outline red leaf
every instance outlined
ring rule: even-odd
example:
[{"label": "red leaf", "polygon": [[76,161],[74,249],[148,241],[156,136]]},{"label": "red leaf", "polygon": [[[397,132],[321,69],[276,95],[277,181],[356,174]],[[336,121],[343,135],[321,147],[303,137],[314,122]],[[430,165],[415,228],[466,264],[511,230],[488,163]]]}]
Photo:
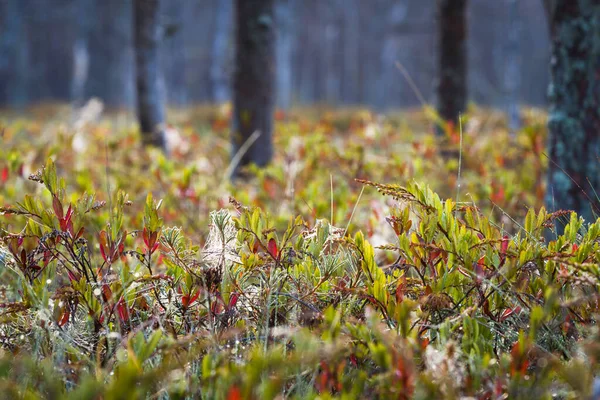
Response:
[{"label": "red leaf", "polygon": [[150,248],[149,240],[148,231],[146,227],[144,227],[143,230],[142,236],[144,243],[146,247],[146,248]]},{"label": "red leaf", "polygon": [[223,310],[224,309],[223,302],[221,301],[217,302],[216,300],[214,303],[213,301],[211,308],[211,312],[216,315],[216,314],[220,314]]},{"label": "red leaf", "polygon": [[59,219],[61,230],[65,232],[67,231],[71,233],[72,236],[73,234],[73,227],[72,220],[73,210],[71,205],[69,205],[66,215],[62,218]]},{"label": "red leaf", "polygon": [[121,320],[121,321],[125,322],[129,320],[129,313],[127,308],[127,304],[122,297],[117,304],[117,311]]},{"label": "red leaf", "polygon": [[526,349],[522,348],[521,344],[518,340],[513,346],[511,350],[511,356],[510,375],[513,376],[518,373],[524,375],[526,372],[529,365],[529,361],[527,358]]},{"label": "red leaf", "polygon": [[198,299],[200,292],[200,290],[198,290],[194,295],[193,291],[188,295],[183,295],[181,300],[182,302],[183,307],[186,308],[191,305],[194,301]]},{"label": "red leaf", "polygon": [[521,310],[521,308],[522,307],[518,306],[514,308],[508,308],[505,310],[503,312],[500,317],[500,322],[501,322],[505,320],[511,315],[515,313],[519,313]]},{"label": "red leaf", "polygon": [[108,284],[104,284],[102,287],[102,290],[103,300],[106,302],[111,299],[112,295],[112,292],[109,285]]},{"label": "red leaf", "polygon": [[68,221],[70,221],[74,212],[74,211],[71,204],[70,203],[67,212],[65,216],[65,219]]},{"label": "red leaf", "polygon": [[388,216],[390,217],[386,217],[386,221],[390,224],[397,236],[401,234],[400,224],[399,226],[398,218],[394,216]]},{"label": "red leaf", "polygon": [[508,247],[509,241],[509,237],[505,235],[501,241],[501,254],[504,255],[506,254]]},{"label": "red leaf", "polygon": [[80,278],[78,274],[73,272],[69,270],[68,272],[68,276],[71,282],[79,282]]},{"label": "red leaf", "polygon": [[53,204],[52,204],[55,214],[59,219],[59,220],[64,218],[64,214],[63,207],[61,202],[55,194],[53,197]]},{"label": "red leaf", "polygon": [[108,233],[104,230],[99,233],[99,241],[104,247],[108,247],[109,240]]},{"label": "red leaf", "polygon": [[62,327],[63,326],[67,323],[69,319],[70,313],[68,310],[65,310],[61,316],[58,322],[58,325]]},{"label": "red leaf", "polygon": [[159,233],[159,231],[154,231],[156,232],[152,232],[152,233],[150,236],[149,244],[149,248],[153,249],[152,252],[157,248],[157,241]]},{"label": "red leaf", "polygon": [[239,294],[237,293],[231,293],[228,306],[228,309],[235,307],[239,298]]},{"label": "red leaf", "polygon": [[7,181],[9,176],[9,171],[7,166],[5,166],[2,170],[1,174],[0,179],[2,182],[3,183]]},{"label": "red leaf", "polygon": [[49,252],[51,251],[44,251],[43,258],[44,267],[45,266],[47,266],[52,259],[52,254]]},{"label": "red leaf", "polygon": [[268,250],[272,257],[276,259],[278,258],[278,250],[276,242],[274,238],[271,238],[268,243]]},{"label": "red leaf", "polygon": [[108,244],[108,236],[106,231],[101,231],[99,235],[99,239],[100,251],[103,258],[105,262],[108,262],[108,256],[107,251],[109,247]]},{"label": "red leaf", "polygon": [[228,392],[227,396],[227,400],[241,400],[242,398],[242,396],[240,388],[237,386],[232,386]]},{"label": "red leaf", "polygon": [[100,251],[101,255],[105,262],[107,262],[107,258],[105,250],[103,245],[101,243],[100,246]]},{"label": "red leaf", "polygon": [[196,300],[198,299],[200,293],[199,289],[196,294],[191,296],[189,303],[190,304],[191,304]]},{"label": "red leaf", "polygon": [[124,251],[124,243],[121,241],[119,244],[117,250],[116,248],[117,253],[116,253],[114,258],[116,259],[122,256]]},{"label": "red leaf", "polygon": [[25,249],[22,249],[20,255],[20,259],[21,263],[23,266],[24,268],[27,264],[27,254]]},{"label": "red leaf", "polygon": [[398,282],[397,288],[395,293],[396,301],[398,304],[402,302],[403,300],[403,294],[405,286],[405,278],[403,277],[399,283]]}]

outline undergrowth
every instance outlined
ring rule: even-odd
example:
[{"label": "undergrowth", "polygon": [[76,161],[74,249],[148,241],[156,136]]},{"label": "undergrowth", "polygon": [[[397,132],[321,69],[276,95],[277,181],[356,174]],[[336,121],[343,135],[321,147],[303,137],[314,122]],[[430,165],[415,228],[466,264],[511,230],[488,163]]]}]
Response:
[{"label": "undergrowth", "polygon": [[[477,185],[485,175],[506,176],[490,185],[502,185],[506,198],[495,198],[503,210],[520,210],[520,201],[534,201],[539,182],[508,185],[524,165],[541,173],[544,165],[525,145],[494,154],[492,163],[467,130],[461,190],[470,201],[452,199],[454,192],[433,178],[426,184],[413,183],[409,175],[439,168],[447,172],[456,166],[438,154],[434,140],[413,141],[405,161],[392,161],[394,168],[375,159],[361,145],[392,146],[392,138],[380,132],[403,128],[381,120],[374,134],[370,132],[368,114],[352,129],[365,133],[352,144],[330,148],[325,116],[308,136],[299,126],[303,120],[278,125],[293,132],[278,142],[288,148],[284,161],[260,172],[249,186],[234,190],[225,181],[210,198],[198,165],[180,171],[177,162],[193,156],[175,147],[173,162],[152,151],[149,156],[112,138],[103,138],[108,152],[89,156],[87,173],[75,168],[79,157],[59,150],[75,139],[64,132],[54,139],[57,147],[23,153],[19,121],[10,123],[3,160],[0,259],[0,391],[10,398],[207,398],[418,398],[585,398],[590,395],[600,353],[596,323],[600,269],[600,222],[586,223],[574,214],[529,210],[510,221],[493,206],[485,206],[486,182]],[[537,128],[526,128],[514,142],[537,148]],[[24,167],[38,163],[41,152],[49,155],[42,168],[29,174]],[[319,169],[336,165],[336,179],[319,177]],[[384,183],[386,175],[400,171],[396,181],[411,182],[402,186]],[[130,168],[110,163],[131,158]],[[97,125],[89,135],[109,132]],[[132,176],[148,176],[144,183],[136,183]],[[449,192],[441,198],[430,186]],[[478,156],[483,170],[472,171]],[[556,229],[558,217],[569,221]],[[482,149],[494,148],[494,137]],[[490,165],[505,162],[502,170]],[[129,198],[125,188],[138,194]],[[323,191],[324,181],[333,191]],[[450,131],[448,146],[455,142]],[[253,193],[250,185],[262,185]]]}]

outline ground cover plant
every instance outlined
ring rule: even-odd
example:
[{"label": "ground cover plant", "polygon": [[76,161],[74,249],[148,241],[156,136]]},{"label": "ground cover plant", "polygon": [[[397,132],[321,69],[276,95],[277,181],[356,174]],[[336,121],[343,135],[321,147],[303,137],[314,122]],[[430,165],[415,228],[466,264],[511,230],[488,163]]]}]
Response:
[{"label": "ground cover plant", "polygon": [[1,233],[0,256],[0,387],[10,398],[421,398],[585,398],[591,395],[599,352],[597,328],[600,224],[585,222],[569,212],[548,213],[541,208],[546,161],[542,153],[545,133],[543,115],[533,110],[526,111],[526,127],[511,137],[498,113],[473,109],[461,130],[448,126],[445,139],[435,139],[426,110],[382,118],[364,110],[316,112],[305,110],[278,117],[275,139],[279,155],[270,168],[250,171],[251,180],[231,186],[227,174],[229,109],[200,108],[172,113],[170,156],[140,147],[139,138],[126,117],[70,121],[59,110],[37,109],[27,118],[4,117],[0,172]]}]

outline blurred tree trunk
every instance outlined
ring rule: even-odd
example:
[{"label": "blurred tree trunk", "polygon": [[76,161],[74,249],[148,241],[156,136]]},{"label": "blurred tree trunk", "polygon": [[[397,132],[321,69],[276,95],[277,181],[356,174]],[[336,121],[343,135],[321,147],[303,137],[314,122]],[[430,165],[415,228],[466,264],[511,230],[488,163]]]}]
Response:
[{"label": "blurred tree trunk", "polygon": [[84,0],[76,3],[75,19],[75,23],[77,27],[77,36],[73,44],[72,51],[73,73],[71,77],[71,102],[76,107],[80,107],[84,105],[87,99],[85,99],[85,89],[89,76],[90,64],[89,39],[90,35],[88,31],[90,23],[88,13],[91,0]]},{"label": "blurred tree trunk", "polygon": [[228,74],[228,67],[230,59],[229,44],[231,36],[231,29],[233,21],[233,0],[218,0],[216,12],[214,35],[212,46],[212,52],[210,73],[212,86],[212,98],[215,103],[224,103],[230,99],[230,92]]},{"label": "blurred tree trunk", "polygon": [[171,105],[184,106],[188,101],[188,97],[185,68],[186,68],[186,52],[183,32],[188,0],[170,0],[161,2],[161,14],[164,23],[162,29],[164,36],[160,48],[160,57],[161,61],[163,78],[166,83],[165,87],[167,103]]},{"label": "blurred tree trunk", "polygon": [[342,80],[341,95],[344,102],[348,104],[354,104],[358,103],[358,87],[360,79],[360,70],[359,66],[360,62],[360,39],[361,39],[359,2],[356,0],[345,0],[345,6],[342,7],[343,29],[343,43]]},{"label": "blurred tree trunk", "polygon": [[292,100],[292,69],[293,65],[292,60],[294,43],[295,23],[295,17],[293,12],[295,0],[276,0],[276,4],[275,8],[277,29],[276,48],[277,74],[277,105],[283,110],[289,110]]},{"label": "blurred tree trunk", "polygon": [[27,15],[26,4],[20,1],[5,1],[0,3],[0,104],[12,107],[20,108],[25,106],[29,100],[28,93],[29,38],[27,36],[25,21],[25,16]]},{"label": "blurred tree trunk", "polygon": [[315,72],[315,67],[316,63],[315,56],[317,53],[318,47],[315,42],[315,32],[318,31],[318,20],[317,5],[315,0],[303,0],[302,5],[301,12],[298,18],[302,21],[298,27],[298,40],[303,44],[299,46],[298,63],[298,92],[300,101],[306,104],[316,102],[318,98],[317,89],[318,85]]},{"label": "blurred tree trunk", "polygon": [[132,28],[132,0],[111,1],[95,1],[89,1],[89,6],[85,11],[90,18],[86,21],[89,34],[87,41],[89,52],[89,72],[86,84],[85,98],[98,97],[109,107],[119,107],[130,106],[134,105],[135,85],[132,77],[134,73],[133,69]]},{"label": "blurred tree trunk", "polygon": [[506,47],[506,59],[504,71],[504,75],[506,94],[506,107],[509,130],[513,133],[520,129],[521,124],[519,106],[519,90],[521,82],[521,68],[520,41],[519,41],[521,25],[518,0],[508,0],[509,16],[508,32],[507,33],[508,39]]},{"label": "blurred tree trunk", "polygon": [[253,163],[259,166],[264,166],[269,163],[273,155],[272,138],[274,103],[275,61],[274,0],[236,0],[236,45],[235,68],[233,83],[234,93],[234,110],[232,140],[234,157],[256,130],[261,135],[243,154],[238,167]]},{"label": "blurred tree trunk", "polygon": [[159,44],[161,31],[159,21],[160,0],[134,0],[134,35],[136,70],[137,108],[137,113],[143,140],[145,144],[158,146],[164,150],[166,145],[164,136],[165,110],[165,93],[159,58]]},{"label": "blurred tree trunk", "polygon": [[597,42],[600,35],[600,2],[584,0],[556,0],[547,2],[547,11],[550,22],[552,49],[550,96],[550,108],[548,124],[549,133],[548,150],[550,160],[545,201],[549,210],[573,210],[590,222],[596,219],[594,214],[599,214],[599,199],[596,193],[600,188],[600,86],[600,47]]},{"label": "blurred tree trunk", "polygon": [[324,35],[323,40],[324,44],[323,49],[323,59],[322,57],[324,72],[324,93],[326,102],[330,105],[335,105],[340,102],[341,72],[341,68],[338,68],[338,62],[341,47],[339,38],[340,32],[338,21],[338,15],[340,12],[337,1],[321,1],[319,2],[320,8],[319,14],[323,16],[325,20],[323,26]]},{"label": "blurred tree trunk", "polygon": [[[467,0],[437,0],[438,38],[438,70],[437,93],[437,109],[441,118],[457,126],[460,113],[465,112],[467,101],[467,43],[466,39],[467,29],[467,20],[466,16],[467,6]],[[439,134],[443,133],[441,129],[437,129]]]},{"label": "blurred tree trunk", "polygon": [[[400,101],[409,96],[402,96],[406,91],[407,84],[405,83],[405,79],[398,70],[396,63],[402,63],[406,60],[406,56],[410,57],[408,41],[406,32],[402,32],[402,28],[407,22],[409,14],[410,2],[406,1],[402,2],[397,2],[391,6],[385,24],[385,34],[382,43],[380,56],[382,68],[378,85],[380,94],[376,103],[378,110],[383,110],[389,107],[394,101],[394,91],[401,92],[399,97]],[[397,81],[396,86],[389,83]]]}]

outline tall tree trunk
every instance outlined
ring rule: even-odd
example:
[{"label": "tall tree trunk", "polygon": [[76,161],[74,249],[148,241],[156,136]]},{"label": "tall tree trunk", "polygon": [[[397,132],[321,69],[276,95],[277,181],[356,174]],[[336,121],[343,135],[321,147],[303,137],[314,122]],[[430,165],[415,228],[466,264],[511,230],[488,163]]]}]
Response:
[{"label": "tall tree trunk", "polygon": [[521,67],[520,44],[519,38],[520,36],[520,20],[518,0],[508,0],[509,14],[508,35],[508,39],[506,47],[506,61],[504,71],[504,75],[506,94],[506,107],[509,130],[513,133],[519,129],[521,124],[519,109],[519,92],[521,77]]},{"label": "tall tree trunk", "polygon": [[28,11],[25,2],[15,1],[0,2],[0,55],[0,99],[0,105],[18,108],[24,107],[30,99],[28,95],[29,82],[28,71],[30,47],[30,41],[27,35],[25,23],[25,17]]},{"label": "tall tree trunk", "polygon": [[337,67],[340,53],[340,40],[339,42],[340,31],[338,21],[338,1],[329,1],[320,1],[320,13],[325,19],[324,27],[323,48],[323,69],[325,70],[324,77],[324,91],[326,103],[336,106],[339,102],[341,69]]},{"label": "tall tree trunk", "polygon": [[581,0],[556,0],[549,2],[547,11],[550,18],[552,49],[550,97],[551,103],[548,124],[549,134],[548,151],[550,159],[547,190],[545,201],[550,210],[573,210],[590,222],[595,219],[594,214],[600,214],[600,202],[596,193],[600,187],[600,82],[598,75],[600,68],[600,47],[597,42],[600,32],[600,2]]},{"label": "tall tree trunk", "polygon": [[181,106],[187,104],[188,100],[188,88],[186,84],[186,75],[185,71],[186,65],[186,53],[183,29],[186,16],[186,7],[188,4],[188,0],[171,0],[161,2],[161,13],[164,22],[162,31],[164,35],[160,48],[160,54],[163,76],[165,83],[167,104]]},{"label": "tall tree trunk", "polygon": [[347,104],[354,104],[358,103],[358,87],[360,79],[360,40],[361,38],[359,1],[355,0],[345,0],[345,5],[342,9],[343,27],[343,48],[342,78],[343,84],[341,89],[343,101]]},{"label": "tall tree trunk", "polygon": [[134,0],[134,35],[136,70],[137,107],[138,118],[144,143],[160,147],[164,150],[166,145],[164,135],[165,109],[165,95],[163,78],[161,72],[158,51],[158,46],[160,39],[160,29],[159,20],[160,0]]},{"label": "tall tree trunk", "polygon": [[315,43],[315,33],[318,29],[318,20],[317,5],[314,0],[303,0],[299,18],[301,22],[298,26],[298,37],[303,46],[299,46],[297,83],[298,81],[298,95],[300,102],[307,104],[313,103],[319,100],[316,88],[318,86],[314,66],[316,62],[317,47]]},{"label": "tall tree trunk", "polygon": [[89,0],[76,2],[75,18],[77,29],[77,36],[72,47],[73,72],[71,78],[71,101],[74,107],[79,107],[85,105],[85,90],[89,75],[90,65],[89,38],[88,25],[90,22],[88,19],[89,6],[92,0]]},{"label": "tall tree trunk", "polygon": [[132,27],[132,6],[133,0],[109,1],[94,1],[88,2],[87,15],[93,17],[88,20],[89,35],[87,43],[90,57],[89,62],[89,72],[86,84],[85,97],[99,97],[108,107],[129,107],[134,105],[135,85],[131,78],[133,74]]},{"label": "tall tree trunk", "polygon": [[[437,0],[438,36],[438,71],[437,94],[437,109],[440,117],[457,125],[460,113],[465,112],[467,101],[467,43],[466,39],[467,29],[466,13],[467,7],[467,0]],[[443,132],[438,129],[439,134]]]},{"label": "tall tree trunk", "polygon": [[392,105],[399,105],[395,101],[401,101],[409,97],[404,95],[408,86],[397,68],[396,63],[401,63],[410,70],[410,66],[405,66],[405,61],[411,58],[409,40],[407,40],[407,34],[402,29],[409,17],[409,8],[410,2],[397,2],[390,7],[385,23],[385,29],[384,38],[382,42],[380,55],[381,65],[381,72],[378,84],[379,92],[376,104],[377,109],[384,110]]},{"label": "tall tree trunk", "polygon": [[212,52],[210,73],[212,86],[212,98],[215,103],[224,103],[230,99],[230,91],[228,75],[228,67],[230,59],[229,44],[231,36],[231,29],[233,21],[233,0],[218,0],[216,12],[214,35],[212,46]]},{"label": "tall tree trunk", "polygon": [[294,43],[295,21],[293,11],[295,0],[276,0],[276,7],[275,5],[277,31],[276,48],[277,74],[277,106],[283,110],[289,110],[292,100],[292,72],[293,64],[292,59]]},{"label": "tall tree trunk", "polygon": [[260,134],[259,138],[246,150],[241,158],[239,166],[255,163],[259,166],[264,166],[270,162],[273,154],[272,138],[274,103],[275,59],[274,0],[236,0],[236,49],[234,83],[234,111],[232,140],[234,156],[252,135],[257,130]]}]

